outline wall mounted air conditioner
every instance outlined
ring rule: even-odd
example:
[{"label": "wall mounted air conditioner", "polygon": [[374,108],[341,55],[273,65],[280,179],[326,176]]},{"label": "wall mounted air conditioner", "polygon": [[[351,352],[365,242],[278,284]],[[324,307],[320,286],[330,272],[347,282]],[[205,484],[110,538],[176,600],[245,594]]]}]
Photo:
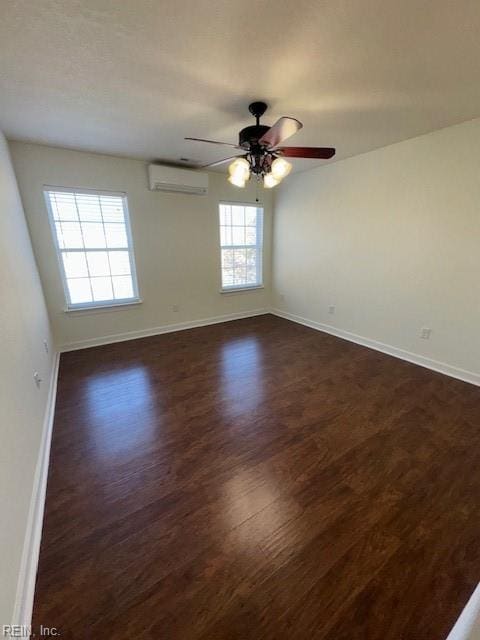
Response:
[{"label": "wall mounted air conditioner", "polygon": [[148,168],[150,190],[155,191],[162,191],[177,192],[189,194],[204,195],[208,193],[208,174],[194,170],[182,169],[160,165],[150,164]]}]

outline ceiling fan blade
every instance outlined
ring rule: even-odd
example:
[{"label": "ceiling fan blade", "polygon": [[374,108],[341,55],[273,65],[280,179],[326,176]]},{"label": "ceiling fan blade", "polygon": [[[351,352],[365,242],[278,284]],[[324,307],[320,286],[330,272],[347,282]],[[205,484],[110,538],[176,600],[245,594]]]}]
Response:
[{"label": "ceiling fan blade", "polygon": [[281,147],[274,150],[274,153],[284,157],[301,158],[324,159],[328,159],[334,156],[336,151],[334,148],[312,147]]},{"label": "ceiling fan blade", "polygon": [[229,146],[235,148],[242,148],[237,145],[229,143],[204,139],[190,137],[186,137],[185,140],[191,141],[195,141],[219,145]]},{"label": "ceiling fan blade", "polygon": [[197,168],[202,169],[213,167],[224,163],[239,157],[242,157],[242,155],[234,155],[236,156],[231,156],[211,163],[204,165],[202,165]]},{"label": "ceiling fan blade", "polygon": [[304,126],[300,121],[290,117],[282,117],[258,140],[259,144],[268,146],[273,148],[294,134]]}]

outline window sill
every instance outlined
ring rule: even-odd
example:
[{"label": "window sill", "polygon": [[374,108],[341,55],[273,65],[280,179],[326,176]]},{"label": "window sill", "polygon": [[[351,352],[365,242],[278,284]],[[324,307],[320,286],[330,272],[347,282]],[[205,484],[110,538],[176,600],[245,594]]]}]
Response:
[{"label": "window sill", "polygon": [[252,286],[235,287],[229,288],[222,288],[220,291],[221,294],[230,294],[240,292],[247,292],[266,288],[263,286],[265,285],[254,285]]},{"label": "window sill", "polygon": [[133,306],[141,304],[143,300],[139,298],[134,300],[117,303],[111,303],[107,304],[81,307],[64,308],[64,312],[68,314],[89,314],[101,312],[106,312],[111,311],[115,309],[123,309],[126,307]]}]

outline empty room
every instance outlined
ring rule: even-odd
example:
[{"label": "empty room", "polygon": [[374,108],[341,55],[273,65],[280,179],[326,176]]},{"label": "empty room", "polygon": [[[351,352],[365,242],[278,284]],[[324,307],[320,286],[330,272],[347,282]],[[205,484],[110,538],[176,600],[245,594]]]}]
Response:
[{"label": "empty room", "polygon": [[0,323],[3,351],[0,361],[0,637],[128,640],[480,640],[480,5],[477,0],[267,0],[242,2],[203,0],[12,0],[2,4],[0,26]]}]

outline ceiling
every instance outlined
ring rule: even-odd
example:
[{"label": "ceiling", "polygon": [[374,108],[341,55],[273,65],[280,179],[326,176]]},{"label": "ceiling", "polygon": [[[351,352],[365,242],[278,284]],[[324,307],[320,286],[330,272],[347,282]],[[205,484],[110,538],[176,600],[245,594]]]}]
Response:
[{"label": "ceiling", "polygon": [[[186,135],[236,142],[237,130],[253,122],[246,107],[254,99],[263,99],[271,106],[263,121],[271,125],[280,115],[291,115],[303,121],[305,127],[289,141],[294,145],[336,146],[338,160],[480,115],[480,3],[474,0],[168,0],[3,0],[0,27],[0,127],[9,138],[98,152],[174,162],[187,157],[191,163],[214,161],[228,155],[230,149],[183,141]],[[317,160],[292,160],[298,170],[323,164]]]}]

